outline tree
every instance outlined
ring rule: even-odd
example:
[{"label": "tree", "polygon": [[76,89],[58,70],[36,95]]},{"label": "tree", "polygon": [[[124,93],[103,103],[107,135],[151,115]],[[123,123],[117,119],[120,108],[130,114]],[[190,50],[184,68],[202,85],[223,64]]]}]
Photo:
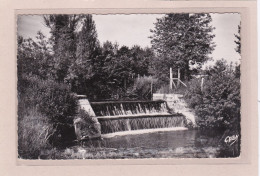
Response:
[{"label": "tree", "polygon": [[[241,31],[241,27],[239,24],[238,29],[238,34],[235,34],[235,36],[237,40],[233,41],[237,44],[237,48],[236,46],[235,51],[241,55],[241,39],[240,35]],[[240,65],[239,63],[236,67],[236,71],[235,74],[236,72],[236,77],[240,78]]]},{"label": "tree", "polygon": [[44,79],[51,77],[52,60],[52,56],[49,42],[48,41],[44,35],[39,31],[37,34],[36,38],[37,40],[35,41],[31,39],[32,38],[26,39],[22,38],[24,37],[18,36],[18,46],[17,59],[18,65],[17,63],[18,71],[18,81],[22,76],[24,74],[28,75],[30,74],[37,75],[39,78]]},{"label": "tree", "polygon": [[137,45],[136,45],[132,47],[130,52],[132,57],[131,64],[133,75],[135,77],[137,77],[137,75],[141,76],[145,76],[146,74],[148,77],[149,72],[149,68],[151,61],[151,60],[153,57],[153,53],[150,48],[146,48],[144,49]]},{"label": "tree", "polygon": [[[220,157],[237,157],[240,155],[241,133],[240,120],[241,122],[241,112],[240,81],[239,77],[236,77],[236,71],[232,64],[229,65],[224,59],[217,61],[214,66],[206,70],[208,76],[205,78],[205,82],[201,90],[201,79],[192,79],[189,83],[184,97],[189,106],[194,109],[197,117],[196,119],[196,123],[202,133],[210,134],[219,136],[223,136],[217,141],[220,147]],[[232,146],[228,143],[224,142],[224,140],[227,136],[231,136],[235,134],[238,135],[238,140]]]},{"label": "tree", "polygon": [[23,37],[18,36],[18,47],[17,58],[18,82],[17,86],[18,92],[18,111],[19,139],[19,155],[25,157],[34,157],[39,154],[40,150],[49,147],[49,143],[60,145],[57,143],[64,142],[68,139],[73,140],[73,138],[72,117],[76,112],[77,103],[76,98],[71,92],[68,85],[56,82],[53,78],[52,71],[54,66],[53,63],[53,56],[49,41],[46,38],[41,32],[37,33],[36,40],[21,38]]},{"label": "tree", "polygon": [[232,65],[228,65],[226,61],[222,59],[223,60],[218,60],[214,66],[206,71],[208,76],[205,79],[205,83],[202,91],[201,86],[201,81],[195,79],[190,82],[187,90],[185,94],[185,98],[190,107],[194,109],[196,114],[198,118],[196,122],[200,128],[211,129],[219,129],[220,132],[223,132],[224,130],[231,129],[235,131],[240,130],[240,109],[241,105],[240,96],[240,80],[236,76],[235,69]]},{"label": "tree", "polygon": [[237,45],[236,49],[235,47],[236,53],[237,51],[240,55],[241,53],[241,39],[240,34],[241,30],[241,26],[239,24],[238,29],[238,34],[235,34],[235,36],[237,40],[235,40],[235,42]]},{"label": "tree", "polygon": [[100,73],[100,91],[100,95],[104,97],[105,98],[115,98],[115,97],[117,94],[117,90],[121,88],[120,87],[121,81],[117,74],[116,66],[117,62],[118,45],[119,44],[115,43],[114,44],[108,41],[107,41],[103,43],[102,50],[102,56],[104,63],[102,67],[102,71]]},{"label": "tree", "polygon": [[95,66],[98,61],[97,57],[100,55],[101,51],[98,39],[97,38],[97,34],[95,24],[92,18],[92,15],[85,15],[83,19],[82,26],[82,27],[77,36],[78,36],[77,42],[76,47],[77,45],[76,52],[76,57],[75,62],[71,63],[70,67],[69,68],[69,73],[66,78],[66,82],[67,80],[72,86],[72,90],[78,93],[85,94],[90,93],[89,89],[93,86],[91,82],[98,71],[95,67]]},{"label": "tree", "polygon": [[64,82],[64,80],[68,74],[68,70],[71,63],[75,62],[76,56],[76,31],[79,26],[79,23],[82,17],[83,16],[77,15],[46,15],[45,14],[44,19],[46,26],[50,28],[51,38],[54,55],[54,70],[53,68],[54,75],[56,80],[60,82]]},{"label": "tree", "polygon": [[115,76],[117,79],[119,84],[118,85],[121,90],[119,90],[125,93],[127,89],[128,83],[130,80],[132,74],[131,61],[132,58],[129,47],[125,46],[122,46],[118,51],[116,57],[114,71]]},{"label": "tree", "polygon": [[49,29],[50,27],[51,39],[54,43],[53,45],[54,49],[54,51],[56,50],[59,44],[59,40],[62,36],[66,30],[64,29],[66,29],[71,32],[73,32],[79,27],[78,25],[81,20],[83,16],[81,15],[44,15],[44,20],[45,24]]},{"label": "tree", "polygon": [[179,67],[181,70],[182,79],[189,79],[190,75],[189,64],[194,64],[196,63],[200,65],[210,59],[209,54],[211,54],[215,46],[212,40],[214,38],[214,34],[212,34],[213,28],[210,23],[212,20],[209,14],[183,14],[168,14],[161,18],[156,20],[158,21],[155,24],[155,29],[151,30],[152,34],[151,39],[152,47],[156,54],[157,58],[155,61],[156,68],[158,76],[166,81],[168,77],[169,68],[172,67],[175,73]]}]

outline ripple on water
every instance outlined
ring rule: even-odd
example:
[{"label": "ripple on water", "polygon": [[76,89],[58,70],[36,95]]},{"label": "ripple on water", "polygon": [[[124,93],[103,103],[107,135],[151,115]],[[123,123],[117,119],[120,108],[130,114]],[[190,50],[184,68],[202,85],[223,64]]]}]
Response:
[{"label": "ripple on water", "polygon": [[[212,141],[218,140],[210,137],[206,137],[202,135],[196,130],[185,130],[183,131],[167,131],[151,133],[131,135],[117,136],[110,138],[105,138],[102,140],[96,140],[90,141],[85,143],[83,147],[75,146],[73,147],[79,148],[78,152],[85,156],[85,158],[88,153],[90,155],[94,153],[95,155],[91,156],[91,158],[213,158],[217,157],[219,151],[218,147],[213,145]],[[85,150],[86,152],[82,151]]]}]

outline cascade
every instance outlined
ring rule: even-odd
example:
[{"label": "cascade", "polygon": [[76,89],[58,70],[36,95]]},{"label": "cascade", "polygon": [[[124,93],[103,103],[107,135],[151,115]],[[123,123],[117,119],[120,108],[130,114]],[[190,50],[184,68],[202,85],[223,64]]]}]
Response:
[{"label": "cascade", "polygon": [[117,132],[124,131],[138,130],[143,129],[166,128],[179,127],[184,127],[186,122],[186,118],[181,114],[175,114],[171,113],[169,108],[166,102],[162,100],[154,100],[152,101],[118,101],[96,102],[91,102],[90,104],[101,126],[101,133],[104,134]]}]

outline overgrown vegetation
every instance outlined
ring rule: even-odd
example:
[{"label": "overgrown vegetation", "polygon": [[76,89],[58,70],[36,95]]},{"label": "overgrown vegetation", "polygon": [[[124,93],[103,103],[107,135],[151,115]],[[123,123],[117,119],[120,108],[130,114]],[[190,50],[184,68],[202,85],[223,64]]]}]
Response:
[{"label": "overgrown vegetation", "polygon": [[[191,108],[194,109],[198,117],[197,122],[198,127],[202,130],[210,131],[214,130],[216,133],[225,134],[222,136],[235,135],[240,134],[240,121],[241,115],[240,109],[241,105],[240,94],[240,77],[238,66],[235,67],[227,64],[224,60],[219,60],[221,61],[217,61],[214,67],[208,69],[206,72],[207,77],[204,80],[204,84],[201,83],[201,79],[195,79],[191,81],[185,95],[185,98]],[[239,155],[239,142],[238,145],[235,149],[235,156]],[[226,147],[229,149],[231,147]]]},{"label": "overgrown vegetation", "polygon": [[44,116],[35,110],[31,109],[26,112],[22,117],[20,113],[19,115],[18,113],[19,120],[18,118],[18,153],[20,158],[35,159],[36,159],[40,156],[41,152],[41,151],[51,149],[52,147],[49,141],[50,138],[55,132],[54,126],[49,122],[48,118]]},{"label": "overgrown vegetation", "polygon": [[46,148],[53,147],[61,147],[65,143],[69,141],[74,138],[74,133],[72,123],[73,125],[73,116],[75,112],[77,104],[75,95],[71,94],[69,88],[64,84],[58,83],[51,80],[42,80],[36,76],[29,76],[27,75],[20,78],[21,84],[18,84],[19,95],[18,96],[18,126],[19,156],[23,158],[28,158],[28,156],[36,158],[40,151]]},{"label": "overgrown vegetation", "polygon": [[160,87],[162,85],[158,84],[161,82],[159,80],[151,76],[143,76],[139,78],[136,78],[133,84],[133,86],[129,87],[127,91],[126,95],[128,99],[147,100],[151,100],[152,98],[152,94],[157,91]]},{"label": "overgrown vegetation", "polygon": [[56,147],[61,147],[75,137],[72,123],[76,108],[77,102],[75,95],[70,91],[70,86],[64,83],[56,81],[54,76],[54,66],[52,60],[53,55],[50,50],[50,44],[46,38],[39,31],[36,42],[31,39],[24,39],[21,37],[18,38],[18,53],[17,57],[18,67],[18,127],[18,153],[20,158],[38,158],[43,150]]},{"label": "overgrown vegetation", "polygon": [[235,76],[237,75],[235,68],[229,65],[223,60],[217,61],[216,65],[208,70],[207,76],[204,80],[204,85],[201,84],[201,79],[190,81],[188,90],[186,93],[185,97],[191,108],[195,109],[199,117],[201,117],[197,123],[201,128],[212,128],[210,127],[219,128],[229,128],[233,124],[239,125],[240,113],[240,78]]}]

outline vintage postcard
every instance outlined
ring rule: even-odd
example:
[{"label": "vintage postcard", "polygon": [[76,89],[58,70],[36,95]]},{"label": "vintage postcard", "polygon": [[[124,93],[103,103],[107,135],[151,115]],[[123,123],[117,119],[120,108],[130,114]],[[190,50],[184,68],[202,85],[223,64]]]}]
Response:
[{"label": "vintage postcard", "polygon": [[[257,91],[256,68],[256,47],[255,2],[222,2],[221,6],[216,2],[187,2],[157,1],[134,3],[127,1],[127,5],[120,1],[116,4],[89,2],[57,4],[50,8],[47,4],[32,5],[27,8],[21,3],[13,5],[12,17],[5,19],[12,29],[8,36],[4,36],[4,53],[9,52],[14,60],[3,59],[5,67],[2,71],[10,71],[14,81],[10,85],[5,80],[6,103],[12,100],[13,108],[7,108],[2,124],[11,124],[3,126],[3,140],[10,136],[9,149],[4,145],[3,155],[11,164],[0,166],[12,173],[32,173],[40,171],[42,175],[48,175],[57,171],[57,175],[72,174],[85,174],[86,169],[91,175],[103,175],[107,173],[113,175],[143,175],[149,172],[156,174],[171,175],[174,171],[178,175],[241,175],[246,174],[255,175],[257,159],[257,126],[256,95]],[[8,51],[7,46],[12,46]]]}]

